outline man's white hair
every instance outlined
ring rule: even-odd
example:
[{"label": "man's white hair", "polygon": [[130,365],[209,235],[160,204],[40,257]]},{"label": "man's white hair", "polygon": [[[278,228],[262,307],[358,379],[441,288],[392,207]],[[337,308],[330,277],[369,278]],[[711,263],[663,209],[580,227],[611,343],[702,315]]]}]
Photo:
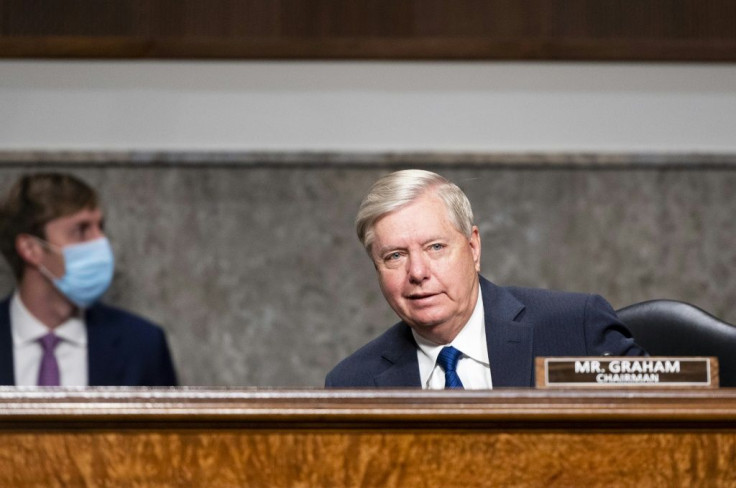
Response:
[{"label": "man's white hair", "polygon": [[355,222],[357,235],[366,250],[370,254],[374,236],[373,228],[378,219],[411,203],[428,192],[433,191],[443,202],[448,212],[448,217],[456,229],[468,238],[472,235],[473,221],[473,215],[470,203],[463,191],[456,185],[438,174],[423,170],[412,169],[397,171],[389,174],[376,181],[361,203]]}]

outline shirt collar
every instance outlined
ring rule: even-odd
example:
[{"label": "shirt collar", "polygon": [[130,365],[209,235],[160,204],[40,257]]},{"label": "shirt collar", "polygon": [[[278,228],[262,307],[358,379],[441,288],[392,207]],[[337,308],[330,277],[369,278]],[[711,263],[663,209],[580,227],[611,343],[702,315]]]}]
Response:
[{"label": "shirt collar", "polygon": [[[21,300],[19,292],[16,290],[12,297],[10,306],[11,328],[14,346],[18,346],[36,341],[52,330],[38,320],[26,307]],[[63,340],[82,346],[86,345],[87,341],[86,329],[84,320],[80,312],[53,329],[54,334]]]},{"label": "shirt collar", "polygon": [[452,342],[451,345],[462,352],[466,356],[489,367],[488,352],[486,338],[486,332],[484,314],[484,308],[480,290],[479,289],[476,305],[472,315],[468,322]]},{"label": "shirt collar", "polygon": [[[484,365],[489,366],[484,314],[484,309],[480,287],[479,286],[477,301],[473,312],[470,318],[455,338],[450,345],[461,351],[464,355]],[[412,333],[420,352],[419,357],[420,377],[429,379],[436,365],[437,358],[444,345],[439,345],[421,336],[412,329]]]}]

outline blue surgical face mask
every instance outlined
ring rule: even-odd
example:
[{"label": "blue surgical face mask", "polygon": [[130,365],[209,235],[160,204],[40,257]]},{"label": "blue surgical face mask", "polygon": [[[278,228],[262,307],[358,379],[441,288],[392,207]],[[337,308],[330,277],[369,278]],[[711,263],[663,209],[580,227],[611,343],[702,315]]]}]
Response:
[{"label": "blue surgical face mask", "polygon": [[90,241],[64,246],[61,250],[65,265],[65,274],[60,278],[55,278],[44,266],[40,267],[41,272],[48,277],[59,291],[78,307],[87,308],[103,295],[111,283],[114,271],[114,258],[110,244],[106,236]]}]

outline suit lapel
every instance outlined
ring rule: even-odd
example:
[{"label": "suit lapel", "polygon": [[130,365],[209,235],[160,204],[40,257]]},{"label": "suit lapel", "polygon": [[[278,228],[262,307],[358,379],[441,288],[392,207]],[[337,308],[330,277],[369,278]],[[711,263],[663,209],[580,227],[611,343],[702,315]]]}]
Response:
[{"label": "suit lapel", "polygon": [[[480,279],[486,326],[486,337],[493,384],[494,387],[517,387],[532,386],[533,358],[533,328],[514,320],[526,307],[506,290],[495,285],[481,276]],[[412,387],[421,386],[417,357],[417,347],[409,327],[403,324],[395,336],[386,338],[386,349],[382,356],[390,365],[387,369],[374,377],[375,385],[381,387]]]},{"label": "suit lapel", "polygon": [[15,385],[14,369],[13,346],[10,319],[10,298],[8,297],[0,303],[0,385]]},{"label": "suit lapel", "polygon": [[414,387],[421,386],[421,382],[417,357],[417,346],[414,340],[409,327],[402,323],[397,329],[396,337],[387,338],[387,345],[386,349],[382,354],[382,358],[390,364],[388,368],[373,378],[377,387]]},{"label": "suit lapel", "polygon": [[484,309],[486,329],[486,338],[491,368],[492,382],[494,387],[515,387],[532,386],[533,356],[533,329],[514,320],[526,307],[506,290],[493,284],[481,277],[481,287]]},{"label": "suit lapel", "polygon": [[88,343],[89,386],[101,386],[122,384],[122,367],[118,351],[120,340],[118,328],[104,322],[104,312],[96,305],[87,310],[85,318],[86,322]]}]

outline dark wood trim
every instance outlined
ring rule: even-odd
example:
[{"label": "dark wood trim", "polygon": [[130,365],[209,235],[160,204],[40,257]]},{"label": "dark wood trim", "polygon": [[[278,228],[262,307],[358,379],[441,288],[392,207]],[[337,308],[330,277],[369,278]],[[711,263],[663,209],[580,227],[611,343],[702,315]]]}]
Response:
[{"label": "dark wood trim", "polygon": [[285,3],[271,0],[148,0],[117,0],[113,2],[94,0],[0,0],[0,58],[203,59],[294,59],[449,60],[522,60],[736,62],[736,4],[730,0],[640,0],[631,2],[592,0],[571,1],[563,0],[291,0]]},{"label": "dark wood trim", "polygon": [[324,40],[282,39],[227,40],[221,39],[153,39],[110,37],[51,37],[0,37],[0,58],[14,59],[22,58],[135,59],[220,59],[263,60],[399,60],[474,61],[495,60],[504,61],[521,60],[534,61],[703,62],[736,62],[736,41],[650,40],[543,40],[431,39],[328,39]]},{"label": "dark wood trim", "polygon": [[160,424],[180,423],[200,426],[204,423],[236,425],[291,426],[311,427],[320,426],[417,428],[439,422],[444,427],[461,426],[529,428],[554,424],[583,427],[660,425],[675,428],[690,428],[694,425],[736,429],[736,389],[698,390],[608,390],[604,391],[511,389],[481,391],[365,390],[180,388],[176,389],[107,388],[34,390],[3,387],[0,391],[0,426],[62,424],[66,422],[85,423],[89,427],[125,422]]}]

